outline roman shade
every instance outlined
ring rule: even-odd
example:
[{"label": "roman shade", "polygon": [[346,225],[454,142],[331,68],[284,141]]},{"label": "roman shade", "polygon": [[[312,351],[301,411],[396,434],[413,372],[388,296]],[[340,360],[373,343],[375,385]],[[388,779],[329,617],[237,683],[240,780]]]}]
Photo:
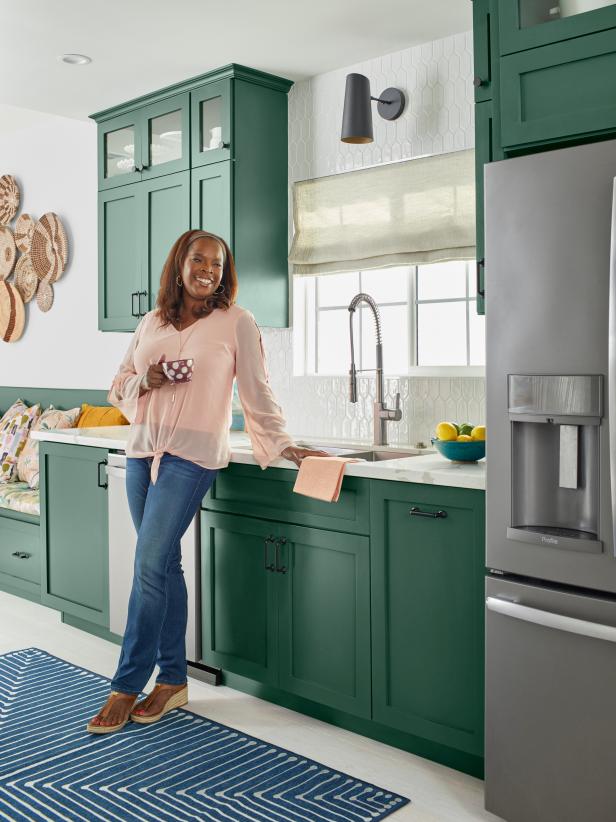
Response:
[{"label": "roman shade", "polygon": [[295,183],[293,194],[294,237],[289,257],[293,274],[302,276],[327,274],[404,265],[413,265],[475,258],[475,182],[474,149],[456,152],[389,164]]}]

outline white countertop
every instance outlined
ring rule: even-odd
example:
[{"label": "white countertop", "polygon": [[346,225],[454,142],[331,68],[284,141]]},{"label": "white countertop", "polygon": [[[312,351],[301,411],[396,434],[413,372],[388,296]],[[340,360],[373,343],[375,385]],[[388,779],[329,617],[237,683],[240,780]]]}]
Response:
[{"label": "white countertop", "polygon": [[[345,475],[362,477],[476,489],[485,489],[485,459],[475,463],[453,463],[434,451],[428,452],[411,447],[400,446],[399,450],[412,451],[417,455],[386,461],[349,463],[345,467]],[[48,431],[34,431],[29,435],[34,439],[100,447],[122,451],[126,448],[129,426],[111,426],[107,427],[57,429]],[[336,447],[341,448],[359,450],[371,448],[371,443],[364,441],[348,441],[319,437],[306,437],[292,434],[296,443],[310,443],[310,447],[319,447],[336,453]],[[256,465],[248,434],[240,431],[230,431],[231,462]],[[271,467],[282,468],[297,471],[297,466],[291,461],[281,458],[271,462]],[[388,450],[396,451],[396,446],[387,446]]]}]

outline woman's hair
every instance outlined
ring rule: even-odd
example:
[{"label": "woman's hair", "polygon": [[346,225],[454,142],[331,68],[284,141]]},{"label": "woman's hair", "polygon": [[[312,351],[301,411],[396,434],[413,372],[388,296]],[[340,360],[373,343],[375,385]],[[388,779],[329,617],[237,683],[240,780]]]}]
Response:
[{"label": "woman's hair", "polygon": [[181,280],[183,266],[191,245],[201,238],[213,239],[220,244],[223,250],[223,272],[221,284],[225,290],[207,297],[203,300],[203,305],[193,312],[195,317],[207,316],[216,308],[227,310],[235,302],[238,290],[238,283],[234,260],[230,248],[222,238],[209,232],[200,230],[188,230],[176,240],[169,253],[163,268],[159,290],[156,301],[157,313],[164,327],[172,322],[179,322],[183,287],[177,284],[178,274]]}]

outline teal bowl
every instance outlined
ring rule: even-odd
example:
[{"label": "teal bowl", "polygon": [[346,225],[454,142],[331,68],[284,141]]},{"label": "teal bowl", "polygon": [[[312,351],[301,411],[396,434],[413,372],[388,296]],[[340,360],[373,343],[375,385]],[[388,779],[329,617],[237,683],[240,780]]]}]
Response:
[{"label": "teal bowl", "polygon": [[469,442],[447,441],[441,441],[432,437],[431,442],[441,455],[453,461],[460,462],[475,462],[485,457],[485,441],[478,440]]}]

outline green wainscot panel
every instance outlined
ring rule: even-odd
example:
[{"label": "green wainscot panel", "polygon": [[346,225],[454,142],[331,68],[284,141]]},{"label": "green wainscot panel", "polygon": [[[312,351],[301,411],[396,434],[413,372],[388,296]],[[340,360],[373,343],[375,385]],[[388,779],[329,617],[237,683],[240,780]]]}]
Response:
[{"label": "green wainscot panel", "polygon": [[276,524],[266,521],[202,511],[201,518],[202,657],[204,663],[275,685],[278,680],[278,610],[276,576],[266,567],[272,563],[274,550],[271,538]]},{"label": "green wainscot panel", "polygon": [[98,448],[41,441],[39,453],[40,465],[41,545],[42,554],[41,603],[108,628],[109,608],[108,579],[108,510],[105,468],[108,451]]},{"label": "green wainscot panel", "polygon": [[[373,681],[373,719],[382,724],[447,747],[478,756],[483,754],[484,600],[483,593],[484,555],[484,492],[458,488],[436,487],[401,482],[373,481],[371,491],[371,577]],[[421,516],[441,511],[445,516]]]},{"label": "green wainscot panel", "polygon": [[510,148],[584,138],[616,130],[616,32],[611,30],[582,37],[569,41],[507,56],[501,60],[501,86],[502,108],[501,125],[503,147]]},{"label": "green wainscot panel", "polygon": [[360,536],[279,523],[276,534],[279,543],[275,562],[279,588],[279,685],[286,691],[355,715],[369,718],[371,713],[370,598],[369,538]]}]

